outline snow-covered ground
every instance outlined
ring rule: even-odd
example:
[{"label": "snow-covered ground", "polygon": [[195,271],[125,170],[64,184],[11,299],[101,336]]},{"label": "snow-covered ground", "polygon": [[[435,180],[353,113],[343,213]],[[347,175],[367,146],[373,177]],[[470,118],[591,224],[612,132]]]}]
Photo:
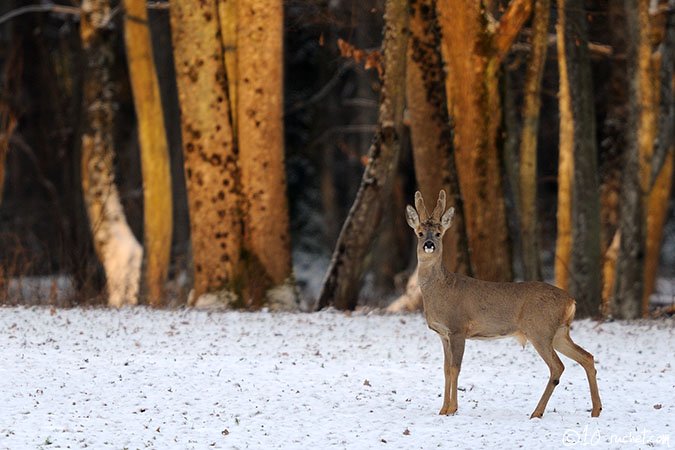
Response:
[{"label": "snow-covered ground", "polygon": [[103,448],[205,449],[210,448],[296,449],[350,448],[402,449],[461,448],[563,448],[567,445],[588,448],[632,448],[675,447],[675,320],[617,323],[575,322],[572,334],[576,341],[595,355],[604,410],[599,419],[590,419],[590,398],[584,372],[574,362],[564,359],[567,368],[542,420],[528,419],[549,377],[545,366],[529,345],[524,350],[512,339],[497,341],[468,341],[460,380],[459,413],[452,417],[438,416],[443,382],[441,343],[419,315],[391,316],[334,313],[290,314],[151,310],[143,308],[116,310],[94,309],[0,308],[0,449]]}]

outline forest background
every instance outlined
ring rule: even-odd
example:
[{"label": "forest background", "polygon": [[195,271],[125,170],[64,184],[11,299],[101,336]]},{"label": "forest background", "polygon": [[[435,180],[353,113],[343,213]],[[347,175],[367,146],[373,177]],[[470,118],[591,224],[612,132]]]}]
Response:
[{"label": "forest background", "polygon": [[420,307],[414,281],[405,286],[415,267],[414,238],[402,217],[417,187],[429,199],[445,188],[457,212],[455,225],[445,237],[447,268],[489,280],[545,279],[569,290],[577,298],[579,315],[629,318],[673,312],[675,264],[675,221],[673,217],[673,55],[675,39],[674,0],[441,1],[429,0],[345,1],[217,0],[156,2],[97,0],[27,3],[15,0],[0,5],[0,302],[59,305],[147,303],[154,306],[211,305],[252,309],[387,306],[396,296],[403,310]]}]

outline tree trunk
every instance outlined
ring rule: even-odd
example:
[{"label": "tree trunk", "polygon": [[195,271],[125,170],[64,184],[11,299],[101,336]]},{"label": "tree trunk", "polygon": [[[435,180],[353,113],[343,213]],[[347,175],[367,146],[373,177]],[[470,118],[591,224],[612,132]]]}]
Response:
[{"label": "tree trunk", "polygon": [[454,272],[472,275],[465,226],[462,200],[455,163],[455,154],[452,139],[453,133],[447,108],[442,57],[440,52],[441,36],[436,13],[436,0],[423,0],[411,3],[410,14],[410,40],[408,44],[408,64],[406,76],[407,87],[406,92],[410,123],[416,177],[419,188],[425,198],[436,198],[441,189],[446,190],[449,205],[455,208],[453,225],[444,236],[444,259],[445,267]]},{"label": "tree trunk", "polygon": [[96,252],[104,267],[109,305],[117,307],[137,303],[143,250],[128,226],[114,181],[113,160],[114,156],[113,137],[114,107],[113,103],[114,93],[110,75],[114,52],[110,32],[105,25],[109,19],[110,7],[108,0],[83,0],[80,29],[86,67],[84,78],[83,100],[84,110],[82,140],[82,185]]},{"label": "tree trunk", "polygon": [[675,9],[675,0],[669,0],[668,5],[670,12],[666,17],[664,38],[660,48],[660,69],[658,74],[654,67],[653,85],[661,87],[655,95],[655,108],[658,121],[651,162],[649,170],[641,168],[649,173],[649,195],[646,201],[646,233],[643,294],[642,301],[642,317],[648,316],[649,310],[649,297],[654,292],[664,226],[668,209],[667,204],[672,185],[673,163],[674,156],[673,133],[675,118],[675,99],[673,95],[673,73],[675,65]]},{"label": "tree trunk", "polygon": [[644,243],[643,192],[649,177],[641,163],[641,158],[646,156],[646,146],[653,144],[654,130],[653,89],[651,85],[650,64],[651,50],[647,36],[648,18],[647,3],[642,0],[625,0],[627,32],[627,62],[629,86],[628,95],[628,117],[626,145],[622,178],[619,227],[620,235],[619,253],[617,259],[615,285],[612,312],[616,318],[636,318],[640,315],[643,289]]},{"label": "tree trunk", "polygon": [[194,289],[190,303],[199,306],[202,294],[219,294],[221,301],[232,306],[239,305],[243,276],[240,266],[242,247],[242,221],[237,153],[232,127],[219,26],[216,0],[211,0],[197,4],[189,0],[173,0],[171,4],[171,22],[183,138],[183,151],[190,217],[191,238],[194,267]]},{"label": "tree trunk", "polygon": [[217,0],[217,3],[224,62],[226,73],[228,92],[229,108],[231,112],[232,129],[235,137],[237,132],[237,116],[236,112],[237,108],[236,86],[237,82],[237,0]]},{"label": "tree trunk", "polygon": [[664,226],[667,219],[668,207],[668,202],[672,186],[674,153],[672,149],[667,154],[660,172],[650,192],[645,207],[646,211],[646,233],[644,267],[644,277],[643,294],[641,304],[641,314],[644,318],[649,316],[649,307],[650,295],[655,291],[656,278],[658,273],[659,259],[663,235]]},{"label": "tree trunk", "polygon": [[673,76],[675,69],[675,12],[675,0],[668,0],[664,28],[664,36],[660,48],[660,55],[661,63],[658,82],[660,87],[658,97],[658,122],[657,140],[654,146],[654,152],[651,164],[651,186],[655,183],[661,172],[661,168],[665,163],[667,156],[673,152],[675,125],[675,97],[673,93]]},{"label": "tree trunk", "polygon": [[530,1],[512,0],[494,32],[487,24],[480,2],[465,0],[438,1],[439,22],[443,34],[442,51],[447,67],[446,88],[449,112],[454,126],[454,140],[460,187],[463,197],[468,239],[471,253],[473,273],[479,278],[487,280],[503,281],[512,279],[512,269],[510,245],[506,220],[502,177],[497,146],[501,113],[498,85],[498,72],[501,60],[529,14]]},{"label": "tree trunk", "polygon": [[[415,172],[419,189],[425,198],[436,198],[441,189],[446,190],[449,205],[455,208],[455,218],[452,226],[444,236],[444,249],[443,258],[445,267],[452,271],[468,275],[472,274],[465,227],[462,199],[456,172],[452,128],[447,109],[447,98],[445,91],[442,55],[440,51],[441,38],[436,11],[436,0],[424,0],[417,2],[410,2],[410,39],[408,43],[406,82],[407,105],[410,116],[410,124]],[[415,310],[421,308],[422,304],[421,292],[416,282],[417,276],[414,272],[405,293],[390,305],[389,311]]]},{"label": "tree trunk", "polygon": [[290,239],[284,160],[283,93],[283,9],[281,0],[253,0],[237,4],[237,99],[238,143],[245,211],[244,229],[247,272],[250,280],[244,300],[249,306],[259,307],[268,302],[276,307],[293,308],[296,302],[291,270]]},{"label": "tree trunk", "polygon": [[332,305],[339,309],[353,309],[356,308],[365,255],[382,216],[383,204],[389,197],[391,192],[392,178],[395,173],[401,144],[400,140],[405,98],[405,60],[407,45],[408,6],[406,0],[387,0],[385,8],[385,26],[383,43],[384,67],[383,81],[377,130],[369,151],[369,159],[356,198],[342,229],[318,299],[317,308],[319,309]]},{"label": "tree trunk", "polygon": [[607,114],[604,124],[604,136],[600,161],[601,183],[600,188],[601,210],[601,249],[603,257],[603,271],[602,306],[603,314],[609,314],[614,287],[616,261],[620,236],[618,230],[622,156],[625,149],[626,118],[628,98],[627,93],[628,83],[625,57],[619,57],[626,54],[625,12],[623,2],[611,1],[607,3],[609,22],[609,40],[614,56],[610,70],[607,106]]},{"label": "tree trunk", "polygon": [[125,37],[127,58],[136,114],[138,123],[138,135],[140,147],[144,200],[143,204],[144,212],[145,280],[149,303],[153,306],[162,306],[164,286],[167,280],[171,249],[173,221],[171,179],[168,146],[158,81],[155,69],[145,0],[124,0],[125,16]]},{"label": "tree trunk", "polygon": [[10,47],[9,54],[5,61],[5,67],[3,79],[3,92],[0,93],[0,204],[2,204],[6,169],[6,158],[9,151],[9,143],[12,135],[17,125],[17,118],[15,112],[15,105],[11,105],[11,96],[8,94],[18,92],[18,85],[23,64],[23,56],[20,50],[21,46],[17,45],[17,39],[13,40],[14,45]]},{"label": "tree trunk", "polygon": [[597,154],[594,111],[587,31],[586,16],[582,0],[558,0],[558,59],[560,74],[560,133],[561,175],[569,175],[564,158],[572,155],[571,212],[571,225],[572,248],[570,260],[569,292],[577,299],[577,310],[580,316],[595,315],[599,313],[601,293],[600,240],[600,216],[597,171]]},{"label": "tree trunk", "polygon": [[533,32],[531,40],[532,51],[526,74],[523,113],[523,122],[521,134],[519,170],[520,186],[520,221],[524,276],[525,280],[540,280],[542,276],[539,254],[538,219],[536,200],[537,196],[537,141],[541,103],[541,83],[545,66],[548,43],[548,29],[550,10],[550,0],[540,0],[535,3],[532,25]]}]

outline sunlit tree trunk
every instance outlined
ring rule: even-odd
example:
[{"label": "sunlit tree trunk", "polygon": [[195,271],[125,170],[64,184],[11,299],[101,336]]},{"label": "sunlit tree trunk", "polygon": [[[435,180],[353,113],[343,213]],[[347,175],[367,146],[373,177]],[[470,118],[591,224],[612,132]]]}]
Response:
[{"label": "sunlit tree trunk", "polygon": [[223,58],[225,66],[228,89],[229,108],[231,112],[232,128],[235,138],[237,131],[237,106],[236,88],[237,82],[237,4],[239,0],[217,0],[218,12],[220,27],[220,34],[222,42]]},{"label": "sunlit tree trunk", "polygon": [[242,185],[245,211],[244,232],[245,263],[250,282],[246,285],[245,301],[253,307],[258,307],[268,302],[282,308],[292,308],[296,302],[291,270],[290,239],[284,160],[283,100],[283,6],[281,0],[251,0],[238,3],[236,9],[237,19],[237,132]]},{"label": "sunlit tree trunk", "polygon": [[530,12],[531,5],[529,1],[513,0],[495,27],[489,24],[480,2],[469,0],[448,0],[437,3],[440,27],[443,35],[442,52],[447,68],[446,86],[449,113],[454,127],[454,140],[459,181],[464,203],[467,232],[474,274],[479,278],[489,280],[510,280],[512,276],[511,252],[506,219],[502,176],[497,145],[501,115],[501,108],[498,87],[498,74],[501,61]]},{"label": "sunlit tree trunk", "polygon": [[526,280],[541,280],[541,266],[540,266],[537,209],[537,141],[541,103],[541,86],[548,44],[548,31],[550,7],[550,0],[540,0],[535,3],[532,24],[531,53],[526,74],[520,150],[519,176],[520,186],[520,219],[523,259],[524,276]]},{"label": "sunlit tree trunk", "polygon": [[125,16],[125,33],[126,51],[135,107],[138,123],[138,135],[140,147],[143,183],[144,209],[145,281],[149,303],[154,306],[160,306],[163,302],[163,292],[168,273],[173,227],[171,177],[168,147],[158,80],[155,69],[145,0],[124,0]]},{"label": "sunlit tree trunk", "polygon": [[441,35],[436,14],[436,0],[411,1],[410,20],[411,35],[408,44],[408,65],[406,75],[406,92],[410,123],[416,177],[419,188],[425,198],[436,198],[440,190],[444,189],[448,195],[448,206],[456,208],[453,224],[444,237],[444,256],[445,267],[454,272],[471,275],[470,261],[464,223],[462,199],[456,172],[452,127],[447,109],[447,97],[445,93],[443,63],[440,49]]},{"label": "sunlit tree trunk", "polygon": [[114,54],[111,32],[105,25],[109,21],[110,7],[108,0],[83,0],[80,28],[85,64],[83,99],[82,164],[82,182],[85,201],[96,252],[105,270],[108,305],[117,307],[137,303],[143,250],[128,226],[114,181],[113,159],[114,155],[113,138],[114,106],[113,102],[115,93],[111,81],[111,72]]},{"label": "sunlit tree trunk", "polygon": [[[647,316],[649,312],[649,297],[654,291],[657,273],[664,226],[668,209],[667,204],[672,186],[674,157],[675,148],[673,144],[673,130],[675,126],[675,99],[673,95],[673,75],[675,67],[675,11],[675,0],[669,0],[667,4],[670,12],[666,17],[664,38],[660,46],[654,65],[654,85],[659,86],[659,90],[654,97],[658,104],[655,108],[658,125],[649,170],[642,166],[642,170],[649,173],[649,195],[645,206],[646,218],[646,232],[643,297],[642,302],[642,315]],[[656,67],[660,61],[660,68],[657,72]]]},{"label": "sunlit tree trunk", "polygon": [[385,27],[383,43],[384,61],[384,70],[377,130],[368,154],[369,160],[364,172],[359,190],[339,237],[318,299],[317,308],[319,309],[332,305],[339,309],[354,309],[357,303],[365,256],[382,216],[383,204],[389,197],[399,155],[405,97],[405,64],[408,38],[407,31],[408,17],[407,10],[408,6],[406,0],[387,0],[385,10]]},{"label": "sunlit tree trunk", "polygon": [[183,151],[190,217],[192,252],[194,267],[194,290],[190,303],[198,305],[210,296],[202,297],[203,293],[218,295],[221,302],[233,306],[240,305],[243,273],[240,266],[242,247],[242,216],[240,204],[238,157],[232,129],[225,72],[216,0],[197,3],[187,0],[173,0],[171,4],[171,24],[181,116]]},{"label": "sunlit tree trunk", "polygon": [[646,217],[646,232],[644,270],[644,277],[643,294],[641,302],[641,315],[647,317],[649,313],[649,296],[654,292],[659,265],[659,259],[663,237],[664,226],[667,219],[668,207],[668,202],[672,187],[674,159],[674,154],[672,148],[667,155],[660,172],[656,179],[648,197],[645,207]]},{"label": "sunlit tree trunk", "polygon": [[[436,0],[423,0],[410,3],[410,38],[408,44],[406,79],[407,108],[410,115],[410,125],[416,178],[419,189],[425,198],[436,198],[442,188],[448,195],[448,207],[453,206],[456,210],[452,226],[444,236],[444,251],[443,256],[445,267],[454,272],[471,275],[470,260],[464,222],[462,199],[457,178],[452,137],[452,128],[447,109],[447,97],[445,93],[443,63],[440,50],[441,38],[436,11]],[[417,278],[415,273],[408,284],[405,294],[390,305],[389,311],[415,310],[422,307],[421,292],[416,282]]]},{"label": "sunlit tree trunk", "polygon": [[[556,256],[556,279],[560,286],[568,289],[577,301],[577,310],[580,316],[594,315],[599,313],[601,293],[600,238],[600,216],[597,171],[597,154],[594,111],[590,65],[587,43],[587,22],[582,0],[558,0],[558,22],[557,26],[558,60],[560,75],[560,155],[559,174],[558,237],[557,250],[561,250]],[[571,249],[568,243],[571,236]]]}]

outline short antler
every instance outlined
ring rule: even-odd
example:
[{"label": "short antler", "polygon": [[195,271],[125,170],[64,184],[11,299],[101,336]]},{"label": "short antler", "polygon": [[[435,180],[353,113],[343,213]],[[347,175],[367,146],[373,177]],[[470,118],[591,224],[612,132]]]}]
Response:
[{"label": "short antler", "polygon": [[420,222],[424,222],[429,219],[429,215],[423,200],[422,195],[420,191],[416,191],[415,196],[415,206],[420,218]]},{"label": "short antler", "polygon": [[440,221],[444,211],[445,211],[446,201],[446,194],[444,190],[439,191],[439,197],[436,205],[434,211],[433,209],[432,218],[437,221]]}]

